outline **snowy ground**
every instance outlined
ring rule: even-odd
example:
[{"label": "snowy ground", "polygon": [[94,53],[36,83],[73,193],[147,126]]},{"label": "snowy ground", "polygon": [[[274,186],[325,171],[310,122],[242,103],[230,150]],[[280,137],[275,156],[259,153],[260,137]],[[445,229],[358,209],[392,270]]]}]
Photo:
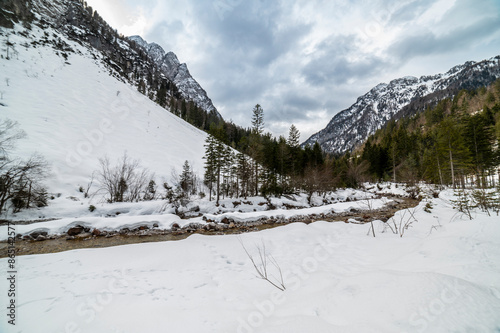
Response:
[{"label": "snowy ground", "polygon": [[[78,250],[54,254],[17,257],[17,318],[15,327],[9,326],[4,318],[0,323],[2,332],[270,332],[500,332],[500,225],[498,217],[475,211],[473,221],[458,214],[451,206],[452,191],[445,191],[436,199],[431,199],[431,214],[423,211],[424,201],[415,211],[416,220],[402,238],[385,229],[382,222],[375,223],[376,237],[367,236],[369,225],[317,222],[308,225],[297,223],[259,232],[240,235],[210,236],[194,235],[182,241],[129,245],[110,248]],[[239,241],[244,244],[252,255],[258,254],[255,245],[265,243],[267,252],[274,257],[283,271],[286,289],[283,293],[257,276]],[[7,276],[7,258],[0,261],[0,276]],[[7,279],[1,279],[0,290],[7,290]],[[270,266],[270,273],[276,274],[275,268]]]}]

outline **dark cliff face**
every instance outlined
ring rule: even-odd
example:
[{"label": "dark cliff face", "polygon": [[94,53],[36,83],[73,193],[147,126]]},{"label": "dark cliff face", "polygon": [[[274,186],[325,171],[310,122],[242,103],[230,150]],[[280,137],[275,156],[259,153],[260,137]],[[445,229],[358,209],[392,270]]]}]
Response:
[{"label": "dark cliff face", "polygon": [[475,89],[489,84],[500,77],[500,55],[493,58],[479,62],[467,62],[462,65],[455,66],[446,73],[429,76],[415,77],[407,77],[396,79],[387,84],[383,83],[378,85],[362,96],[350,107],[336,114],[325,128],[312,136],[302,144],[311,146],[317,141],[324,151],[337,154],[352,150],[365,141],[367,137],[383,126],[393,118],[397,119],[404,116],[409,116],[433,106],[440,100],[453,96],[463,89]]},{"label": "dark cliff face", "polygon": [[31,3],[28,1],[18,0],[14,0],[6,1],[2,0],[0,3],[0,27],[9,28],[13,28],[15,23],[24,22],[25,24],[29,24],[33,21],[34,17],[32,12]]}]

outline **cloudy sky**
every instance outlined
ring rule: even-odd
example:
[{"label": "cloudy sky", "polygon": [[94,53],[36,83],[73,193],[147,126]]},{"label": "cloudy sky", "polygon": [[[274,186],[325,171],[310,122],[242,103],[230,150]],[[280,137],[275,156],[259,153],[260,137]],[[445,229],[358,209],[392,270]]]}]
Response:
[{"label": "cloudy sky", "polygon": [[348,107],[376,84],[406,75],[419,76],[444,72],[453,66],[469,60],[479,61],[500,54],[500,0],[334,0],[330,1],[298,0],[86,0],[112,26],[125,35],[140,35],[149,42],[156,42],[166,50],[175,52],[180,61],[186,63],[193,77],[200,83],[225,119],[231,119],[239,125],[249,128],[252,108],[258,103],[262,105],[265,115],[266,129],[276,135],[287,135],[290,124],[294,123],[301,131],[301,141],[323,128],[336,113]]}]

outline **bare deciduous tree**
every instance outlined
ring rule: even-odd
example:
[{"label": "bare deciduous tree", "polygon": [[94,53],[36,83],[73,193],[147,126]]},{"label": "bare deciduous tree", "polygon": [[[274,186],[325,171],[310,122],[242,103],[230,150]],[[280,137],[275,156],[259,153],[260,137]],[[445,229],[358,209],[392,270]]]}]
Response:
[{"label": "bare deciduous tree", "polygon": [[307,192],[308,196],[308,201],[310,205],[312,197],[315,192],[319,195],[324,194],[330,190],[334,189],[334,180],[332,176],[331,172],[327,166],[318,166],[316,167],[307,167],[304,173],[304,177],[302,179],[302,188]]},{"label": "bare deciduous tree", "polygon": [[18,123],[9,119],[5,119],[0,121],[0,166],[7,161],[9,153],[15,146],[15,143],[20,139],[24,138],[27,134],[22,130],[20,129]]},{"label": "bare deciduous tree", "polygon": [[18,123],[8,119],[0,120],[0,213],[7,208],[7,204],[10,202],[16,213],[22,209],[33,207],[33,205],[40,206],[45,206],[47,203],[47,192],[40,182],[45,177],[48,166],[46,161],[42,156],[35,154],[25,161],[18,159],[11,159],[9,155],[14,148],[17,140],[24,138],[26,134],[19,127]]},{"label": "bare deciduous tree", "polygon": [[148,170],[141,168],[138,160],[132,160],[124,153],[123,157],[118,160],[116,165],[113,166],[107,156],[99,160],[102,169],[98,172],[97,179],[100,183],[100,187],[96,193],[103,192],[108,195],[107,202],[128,202],[140,200],[143,191],[151,178]]},{"label": "bare deciduous tree", "polygon": [[358,162],[357,160],[353,161],[354,160],[350,160],[348,166],[347,173],[346,171],[346,176],[356,187],[360,184],[366,181],[367,179],[366,175],[369,168],[369,164],[365,161]]}]

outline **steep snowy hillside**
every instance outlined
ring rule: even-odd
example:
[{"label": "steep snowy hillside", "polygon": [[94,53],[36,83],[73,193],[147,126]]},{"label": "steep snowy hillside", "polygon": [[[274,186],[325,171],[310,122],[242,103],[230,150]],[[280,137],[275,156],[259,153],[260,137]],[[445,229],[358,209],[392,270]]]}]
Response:
[{"label": "steep snowy hillside", "polygon": [[160,69],[162,73],[166,75],[178,88],[183,98],[192,101],[204,110],[208,112],[215,112],[220,118],[220,116],[206,92],[191,75],[185,63],[180,63],[176,55],[172,52],[165,53],[165,52],[161,46],[155,43],[148,43],[139,36],[132,36],[128,38],[141,46],[148,54]]},{"label": "steep snowy hillside", "polygon": [[8,118],[18,122],[28,137],[19,141],[15,154],[24,158],[35,152],[42,154],[52,166],[50,176],[46,181],[49,192],[66,194],[74,192],[80,186],[86,186],[92,173],[99,165],[98,159],[108,155],[112,162],[126,152],[131,159],[139,159],[142,166],[155,173],[158,180],[170,178],[172,168],[180,171],[185,159],[190,162],[198,174],[202,174],[205,134],[159,106],[137,91],[135,87],[109,75],[109,67],[104,65],[102,53],[67,38],[61,33],[51,28],[42,29],[34,25],[28,31],[18,23],[14,30],[2,29],[0,37],[4,46],[9,40],[9,60],[4,52],[0,62],[0,119]]},{"label": "steep snowy hillside", "polygon": [[[180,64],[175,55],[170,51],[163,60],[162,56],[166,54],[159,45],[153,43],[148,45],[138,36],[135,42],[120,34],[83,0],[51,0],[50,2],[38,0],[21,1],[13,0],[8,0],[3,2],[0,8],[0,28],[12,29],[14,23],[19,23],[28,28],[33,25],[46,29],[51,28],[63,34],[69,39],[83,45],[90,46],[104,55],[102,59],[113,72],[116,77],[135,86],[138,90],[163,107],[180,112],[181,107],[184,102],[193,102],[196,107],[211,117],[212,121],[217,121],[222,118],[203,89],[190,74],[186,64]],[[143,43],[149,48],[145,50]]]},{"label": "steep snowy hillside", "polygon": [[500,77],[500,55],[493,58],[479,62],[470,62],[454,67],[445,73],[431,76],[413,77],[405,77],[393,80],[389,84],[381,83],[362,96],[351,106],[335,115],[325,128],[312,136],[304,142],[303,146],[319,143],[324,151],[332,153],[341,153],[352,150],[358,145],[365,141],[367,137],[383,126],[392,118],[403,110],[404,115],[410,115],[441,99],[453,96],[461,89],[474,89],[488,84]]}]

